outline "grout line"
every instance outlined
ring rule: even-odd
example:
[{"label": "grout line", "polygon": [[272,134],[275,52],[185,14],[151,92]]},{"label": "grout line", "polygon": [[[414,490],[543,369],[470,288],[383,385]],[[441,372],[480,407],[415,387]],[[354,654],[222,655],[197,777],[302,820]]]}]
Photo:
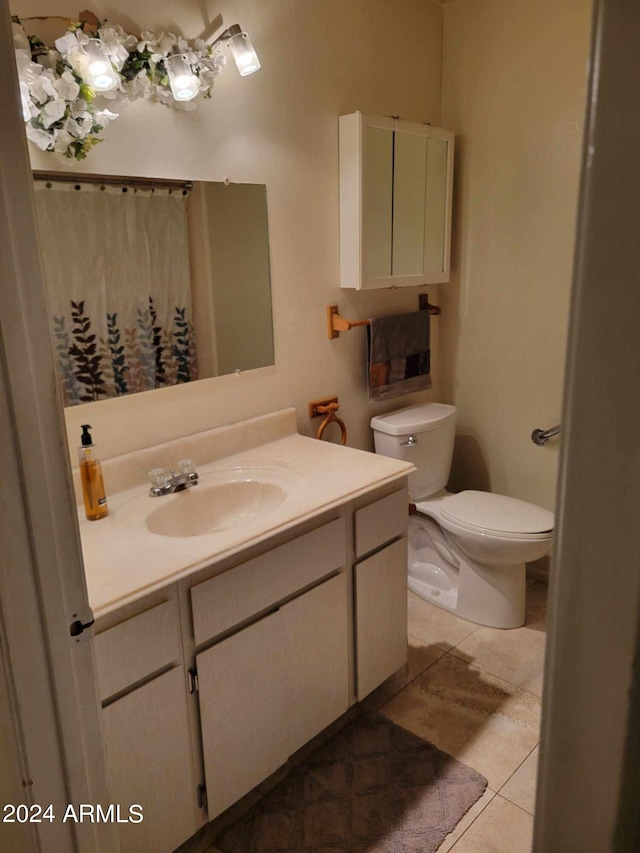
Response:
[{"label": "grout line", "polygon": [[[531,750],[509,777],[503,784],[496,793],[498,793],[507,785],[510,780],[518,771],[522,766],[539,746],[539,741]],[[508,796],[503,798],[508,799]]]},{"label": "grout line", "polygon": [[538,742],[506,781],[502,785],[497,793],[501,795],[503,799],[504,799],[516,806],[533,817],[535,817],[535,794],[534,797],[534,811],[530,812],[526,809],[513,801],[506,795],[500,793],[513,777],[539,746],[540,742]]},{"label": "grout line", "polygon": [[473,819],[453,845],[447,853],[455,853],[455,847],[459,844],[461,840],[468,831],[478,819],[486,810],[489,806],[494,800],[498,793],[494,791],[490,788],[486,788],[492,792],[492,796],[489,800]]},{"label": "grout line", "polygon": [[507,802],[521,811],[530,818],[535,819],[535,815],[532,814],[522,807],[503,796],[498,792],[497,792],[495,797],[499,797],[503,800]]}]

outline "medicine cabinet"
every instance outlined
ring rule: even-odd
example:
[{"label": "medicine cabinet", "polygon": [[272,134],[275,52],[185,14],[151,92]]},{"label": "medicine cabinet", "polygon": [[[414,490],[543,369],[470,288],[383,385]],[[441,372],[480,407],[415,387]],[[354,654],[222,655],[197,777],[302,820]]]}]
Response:
[{"label": "medicine cabinet", "polygon": [[340,244],[341,288],[368,289],[413,286],[449,281],[454,135],[451,131],[385,116],[370,116],[358,112],[339,117],[340,215]]}]

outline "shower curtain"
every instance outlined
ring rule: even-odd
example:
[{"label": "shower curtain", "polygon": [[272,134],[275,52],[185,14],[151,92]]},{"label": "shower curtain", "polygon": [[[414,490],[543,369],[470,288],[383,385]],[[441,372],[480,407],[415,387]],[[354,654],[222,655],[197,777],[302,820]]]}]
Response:
[{"label": "shower curtain", "polygon": [[185,382],[198,378],[192,317],[186,192],[163,188],[145,189],[87,183],[35,182],[36,210],[50,319],[64,401],[67,406]]}]

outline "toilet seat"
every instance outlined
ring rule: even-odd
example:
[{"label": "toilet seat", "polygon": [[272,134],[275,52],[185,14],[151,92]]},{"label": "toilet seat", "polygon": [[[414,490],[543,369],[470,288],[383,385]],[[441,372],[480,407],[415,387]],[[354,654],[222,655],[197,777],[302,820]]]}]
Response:
[{"label": "toilet seat", "polygon": [[453,533],[458,529],[500,538],[511,539],[542,540],[551,538],[553,533],[554,517],[552,513],[538,506],[516,499],[492,493],[468,490],[447,498],[440,503],[439,512],[442,525]]}]

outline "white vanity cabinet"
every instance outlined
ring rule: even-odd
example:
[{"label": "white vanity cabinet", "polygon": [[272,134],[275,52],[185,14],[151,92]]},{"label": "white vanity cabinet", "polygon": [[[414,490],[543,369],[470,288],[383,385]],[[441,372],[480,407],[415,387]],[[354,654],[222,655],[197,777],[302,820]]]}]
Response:
[{"label": "white vanity cabinet", "polygon": [[190,574],[151,595],[99,619],[94,643],[112,800],[126,810],[132,803],[143,806],[144,822],[118,826],[123,853],[170,853],[199,829],[265,780],[293,755],[406,662],[406,556],[407,492],[405,476],[286,530],[242,553]]},{"label": "white vanity cabinet", "polygon": [[386,116],[370,116],[357,112],[339,118],[340,220],[340,246],[341,288],[368,289],[413,286],[449,281],[454,140],[454,133],[443,129]]}]

